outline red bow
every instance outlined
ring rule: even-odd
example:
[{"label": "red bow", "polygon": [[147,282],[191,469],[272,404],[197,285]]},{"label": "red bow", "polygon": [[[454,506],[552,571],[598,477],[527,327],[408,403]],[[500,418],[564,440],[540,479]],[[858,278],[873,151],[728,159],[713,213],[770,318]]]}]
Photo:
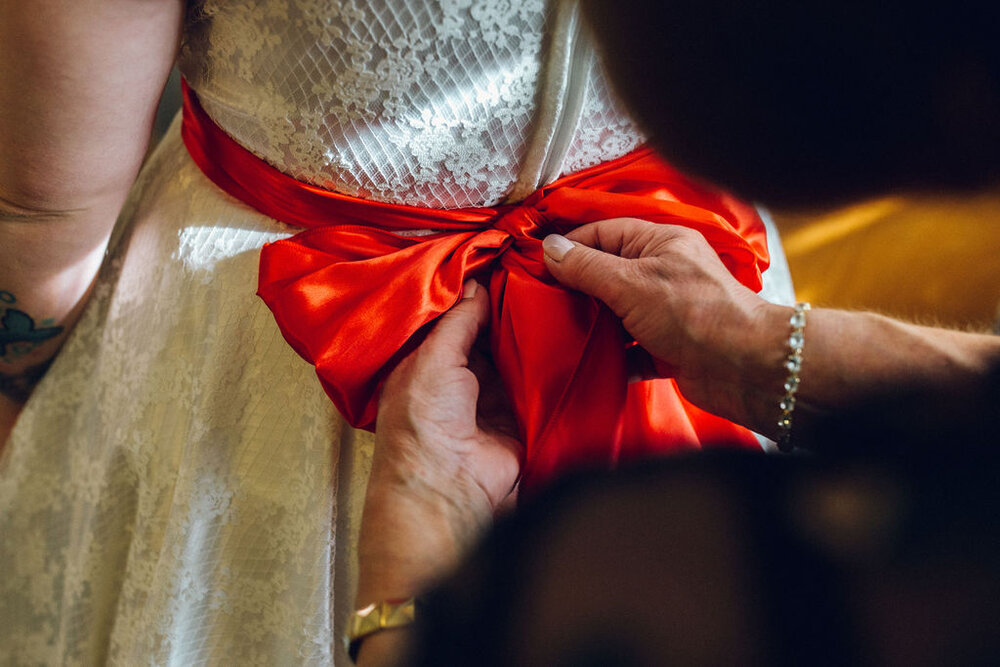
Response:
[{"label": "red bow", "polygon": [[[492,308],[490,339],[493,357],[517,417],[526,451],[524,482],[534,486],[569,467],[615,464],[617,459],[694,448],[709,440],[757,447],[749,431],[701,411],[685,402],[670,379],[628,385],[625,352],[629,344],[618,319],[598,300],[559,286],[544,269],[541,240],[545,235],[606,218],[635,217],[659,223],[680,224],[700,231],[736,278],[752,289],[760,289],[760,270],[768,265],[764,227],[752,208],[719,191],[686,178],[647,149],[560,179],[517,204],[486,208],[438,210],[365,201],[301,183],[271,167],[238,145],[210,120],[186,88],[183,137],[194,160],[218,186],[267,215],[308,230],[262,248],[258,292],[274,314],[283,335],[301,356],[313,363],[329,396],[352,426],[373,429],[381,380],[420,330],[459,301],[464,281],[472,276],[488,283]],[[419,229],[436,231],[432,235],[406,236],[394,232]]]}]

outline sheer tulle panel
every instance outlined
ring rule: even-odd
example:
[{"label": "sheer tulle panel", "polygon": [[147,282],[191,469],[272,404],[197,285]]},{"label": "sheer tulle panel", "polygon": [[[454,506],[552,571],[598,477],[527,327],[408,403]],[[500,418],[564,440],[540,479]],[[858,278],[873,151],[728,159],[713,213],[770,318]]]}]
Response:
[{"label": "sheer tulle panel", "polygon": [[182,54],[182,69],[214,119],[238,141],[288,174],[323,187],[374,199],[447,207],[499,202],[514,180],[531,131],[547,7],[541,0],[474,2],[470,0],[417,0],[371,3],[318,0],[271,0],[257,3],[207,0],[190,11],[188,35]]}]

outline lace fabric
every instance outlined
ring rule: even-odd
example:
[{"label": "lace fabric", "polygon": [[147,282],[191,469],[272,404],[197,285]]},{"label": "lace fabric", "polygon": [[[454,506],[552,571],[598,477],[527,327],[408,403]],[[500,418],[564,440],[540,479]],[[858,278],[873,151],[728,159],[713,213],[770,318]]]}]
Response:
[{"label": "lace fabric", "polygon": [[[269,0],[265,2],[203,1],[191,6],[180,67],[210,116],[241,144],[287,174],[327,189],[376,200],[446,208],[497,204],[508,195],[517,177],[534,132],[541,88],[539,82],[548,44],[545,31],[552,20],[551,3],[538,0],[417,0],[382,2],[311,0]],[[584,77],[587,86],[585,109],[560,171],[572,172],[627,153],[641,143],[641,135],[609,94],[602,72],[593,59]]]},{"label": "lace fabric", "polygon": [[[339,638],[354,594],[354,547],[371,455],[372,436],[344,427],[308,365],[289,348],[255,292],[259,247],[295,231],[249,209],[215,189],[188,158],[175,123],[143,171],[128,201],[88,307],[55,363],[32,397],[0,459],[0,663],[19,665],[349,664]],[[457,206],[497,203],[512,188],[532,138],[551,11],[539,0],[402,0],[378,3],[355,0],[207,0],[192,4],[182,54],[183,69],[217,122],[251,150],[293,176],[339,191],[409,204]],[[641,140],[631,122],[618,111],[596,65],[586,72],[585,102],[561,168],[568,172],[626,153]]]},{"label": "lace fabric", "polygon": [[[4,664],[330,664],[341,649],[331,620],[343,618],[350,603],[351,550],[336,547],[353,542],[371,453],[371,436],[345,428],[308,366],[285,343],[253,289],[259,246],[288,235],[292,230],[243,207],[213,188],[189,159],[174,126],[146,168],[123,219],[129,222],[110,254],[85,315],[24,412],[0,461],[0,643]],[[351,470],[351,477],[337,481],[340,470]]]}]

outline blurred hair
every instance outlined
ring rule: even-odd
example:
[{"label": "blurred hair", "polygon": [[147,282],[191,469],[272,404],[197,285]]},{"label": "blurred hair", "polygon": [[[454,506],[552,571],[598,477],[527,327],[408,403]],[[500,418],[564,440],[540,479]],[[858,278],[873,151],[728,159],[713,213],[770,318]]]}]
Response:
[{"label": "blurred hair", "polygon": [[1000,3],[976,0],[930,3],[899,0],[818,2],[806,0],[760,0],[754,3],[725,0],[582,0],[615,87],[658,149],[678,166],[730,188],[744,197],[779,205],[824,204],[892,190],[978,188],[997,181],[1000,169]]}]

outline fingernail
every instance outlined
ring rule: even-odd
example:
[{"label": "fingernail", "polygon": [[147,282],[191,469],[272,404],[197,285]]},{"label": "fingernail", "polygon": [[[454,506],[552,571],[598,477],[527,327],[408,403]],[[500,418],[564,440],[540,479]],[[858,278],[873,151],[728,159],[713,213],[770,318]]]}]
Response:
[{"label": "fingernail", "polygon": [[562,235],[554,234],[547,235],[542,243],[544,253],[557,262],[562,260],[567,252],[574,247],[574,243]]},{"label": "fingernail", "polygon": [[462,299],[464,300],[473,298],[478,290],[478,283],[473,279],[468,279],[463,285]]}]

